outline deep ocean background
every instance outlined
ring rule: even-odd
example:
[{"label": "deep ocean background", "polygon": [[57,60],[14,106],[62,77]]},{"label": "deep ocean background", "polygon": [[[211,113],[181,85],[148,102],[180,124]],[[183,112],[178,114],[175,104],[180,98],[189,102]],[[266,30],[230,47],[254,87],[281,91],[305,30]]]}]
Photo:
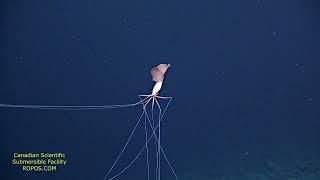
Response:
[{"label": "deep ocean background", "polygon": [[[168,1],[142,0],[138,1],[120,0],[56,0],[52,1],[34,0],[2,0],[0,4],[0,104],[81,105],[97,105],[124,104],[136,102],[139,94],[149,94],[152,88],[150,69],[160,63],[171,62],[172,66],[166,75],[161,95],[174,97],[162,123],[162,145],[181,180],[195,179],[199,180],[226,179],[250,179],[249,174],[262,174],[270,179],[279,171],[287,171],[312,160],[315,172],[298,174],[297,178],[307,175],[315,176],[318,169],[320,174],[320,111],[320,3],[315,0],[264,0]],[[0,108],[1,130],[1,154],[0,159],[1,179],[33,179],[81,179],[102,180],[122,147],[141,113],[141,106],[128,108],[85,111],[52,111]],[[12,152],[64,152],[67,156],[67,165],[56,172],[24,172],[11,164]],[[135,155],[144,141],[142,126],[133,140],[119,165],[123,167]],[[146,179],[145,158],[141,157],[130,170],[118,179]],[[163,161],[162,179],[175,179]],[[282,179],[289,179],[284,174]],[[122,168],[117,166],[115,172]]]}]

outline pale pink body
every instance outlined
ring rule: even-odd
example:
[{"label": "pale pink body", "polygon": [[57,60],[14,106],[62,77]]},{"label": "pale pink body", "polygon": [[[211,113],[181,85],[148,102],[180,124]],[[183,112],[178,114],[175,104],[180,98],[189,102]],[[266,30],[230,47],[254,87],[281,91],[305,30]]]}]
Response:
[{"label": "pale pink body", "polygon": [[151,74],[152,74],[153,81],[157,82],[156,83],[153,88],[151,95],[154,96],[158,94],[162,87],[163,82],[164,78],[164,75],[168,68],[171,66],[170,63],[168,64],[160,64],[156,67],[151,70]]}]

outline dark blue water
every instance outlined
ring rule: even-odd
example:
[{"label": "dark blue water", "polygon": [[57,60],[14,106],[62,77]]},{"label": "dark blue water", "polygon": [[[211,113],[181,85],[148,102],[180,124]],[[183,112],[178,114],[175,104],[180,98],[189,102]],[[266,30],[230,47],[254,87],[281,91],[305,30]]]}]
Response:
[{"label": "dark blue water", "polygon": [[[320,24],[319,3],[315,0],[177,1],[76,0],[63,0],[48,1],[34,0],[28,1],[9,0],[0,2],[0,104],[58,105],[101,105],[134,103],[139,99],[138,94],[149,94],[152,88],[150,69],[160,63],[171,63],[172,67],[167,72],[161,95],[173,97],[161,126],[162,145],[180,180],[245,179],[320,179],[320,110],[320,69]],[[0,179],[103,179],[125,142],[141,113],[141,105],[129,108],[83,111],[65,111],[0,108],[1,132]],[[28,153],[47,152],[66,152],[67,165],[54,172],[25,172],[18,166],[11,164],[14,152]],[[114,172],[118,172],[137,154],[144,142],[143,124],[141,124]],[[117,179],[146,179],[145,153],[131,168]],[[175,179],[163,159],[162,164],[162,179]]]}]

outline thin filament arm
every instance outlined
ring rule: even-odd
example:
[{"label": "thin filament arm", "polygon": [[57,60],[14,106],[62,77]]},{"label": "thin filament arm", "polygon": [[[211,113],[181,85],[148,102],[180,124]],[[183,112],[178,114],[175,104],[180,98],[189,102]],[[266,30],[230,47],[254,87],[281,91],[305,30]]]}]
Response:
[{"label": "thin filament arm", "polygon": [[114,105],[34,105],[16,104],[0,104],[0,107],[7,108],[17,108],[34,109],[53,110],[92,110],[109,109],[126,107],[130,107],[138,105],[143,103],[147,98],[145,98],[135,103],[130,104]]}]

